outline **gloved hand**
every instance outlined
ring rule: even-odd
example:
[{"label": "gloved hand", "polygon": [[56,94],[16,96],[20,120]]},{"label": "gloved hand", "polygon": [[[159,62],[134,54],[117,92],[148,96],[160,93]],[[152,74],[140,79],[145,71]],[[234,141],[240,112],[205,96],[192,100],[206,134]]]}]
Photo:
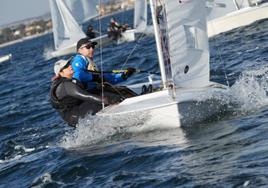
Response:
[{"label": "gloved hand", "polygon": [[126,79],[131,76],[135,71],[136,73],[136,69],[131,67],[127,68],[127,70],[122,74],[122,78],[125,79]]},{"label": "gloved hand", "polygon": [[99,82],[100,83],[102,81],[101,76],[99,73],[92,73],[92,81],[95,82]]}]

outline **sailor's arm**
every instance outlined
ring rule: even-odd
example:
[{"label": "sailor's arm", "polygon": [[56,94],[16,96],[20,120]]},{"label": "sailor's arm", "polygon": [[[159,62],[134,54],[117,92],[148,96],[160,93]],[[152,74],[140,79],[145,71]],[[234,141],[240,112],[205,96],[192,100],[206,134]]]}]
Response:
[{"label": "sailor's arm", "polygon": [[67,82],[66,84],[65,82],[65,88],[67,95],[71,96],[84,101],[95,101],[101,103],[102,103],[102,101],[101,97],[98,96],[94,94],[90,93],[87,91],[82,89],[77,85],[76,84],[71,82]]}]

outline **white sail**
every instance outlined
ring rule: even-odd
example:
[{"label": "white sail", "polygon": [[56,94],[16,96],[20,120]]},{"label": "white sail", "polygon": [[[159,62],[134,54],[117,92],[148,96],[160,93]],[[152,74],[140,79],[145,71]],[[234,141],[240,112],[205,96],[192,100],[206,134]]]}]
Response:
[{"label": "white sail", "polygon": [[238,6],[234,0],[207,0],[206,3],[208,14],[208,20],[210,20],[226,15],[226,14],[234,11],[237,10]]},{"label": "white sail", "polygon": [[87,21],[98,16],[99,14],[97,9],[98,1],[99,0],[65,0],[65,2],[71,13],[75,19],[78,23],[79,24],[85,23]]},{"label": "white sail", "polygon": [[84,33],[74,18],[64,2],[65,1],[59,0],[50,0],[50,6],[53,25],[53,32],[55,48],[58,50],[63,49],[74,44],[75,43],[81,38],[85,37]]},{"label": "white sail", "polygon": [[147,1],[145,0],[136,0],[135,3],[134,11],[135,9],[134,16],[134,27],[136,30],[136,32],[141,32],[145,30],[147,26]]},{"label": "white sail", "polygon": [[234,0],[237,5],[238,9],[240,9],[245,8],[250,6],[250,2],[252,4],[251,2],[253,1],[247,0]]},{"label": "white sail", "polygon": [[183,87],[187,88],[192,87],[203,87],[209,84],[209,50],[207,33],[206,22],[206,9],[204,0],[164,0],[164,4],[166,17],[167,35],[167,42],[166,47],[169,54],[169,61],[165,64],[171,64],[172,76],[174,83],[177,87]]}]

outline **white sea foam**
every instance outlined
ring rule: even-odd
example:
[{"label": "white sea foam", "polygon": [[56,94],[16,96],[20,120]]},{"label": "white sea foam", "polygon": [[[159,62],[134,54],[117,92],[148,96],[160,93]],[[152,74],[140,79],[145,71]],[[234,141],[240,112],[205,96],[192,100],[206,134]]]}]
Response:
[{"label": "white sea foam", "polygon": [[239,104],[239,109],[243,112],[249,112],[254,111],[263,107],[267,105],[268,105],[268,95],[267,97],[268,89],[268,67],[264,66],[265,67],[260,67],[256,70],[244,71],[239,78],[231,88],[229,94],[231,99],[233,103],[235,103]]},{"label": "white sea foam", "polygon": [[48,47],[45,47],[43,52],[43,56],[45,60],[49,60],[49,59],[53,58],[51,54],[53,51],[54,50]]},{"label": "white sea foam", "polygon": [[21,150],[27,153],[27,152],[31,152],[35,150],[35,148],[26,148],[25,146],[21,145],[17,145],[16,147],[15,145],[15,150]]},{"label": "white sea foam", "polygon": [[44,173],[43,175],[35,179],[32,185],[31,186],[32,188],[36,188],[47,187],[47,184],[55,182],[56,183],[59,185],[63,186],[66,185],[62,182],[61,182],[57,181],[59,182],[53,181],[53,180],[50,173]]},{"label": "white sea foam", "polygon": [[92,143],[96,143],[100,141],[104,141],[108,139],[112,136],[119,133],[124,134],[122,133],[128,132],[135,131],[145,123],[146,119],[146,114],[138,114],[134,113],[136,114],[132,114],[121,116],[88,116],[85,118],[80,120],[78,126],[74,132],[69,133],[64,136],[59,146],[67,148],[77,146],[90,144]]},{"label": "white sea foam", "polygon": [[0,160],[0,165],[2,163],[6,163],[15,161],[20,159],[25,155],[17,155],[13,158],[12,158],[4,160]]}]

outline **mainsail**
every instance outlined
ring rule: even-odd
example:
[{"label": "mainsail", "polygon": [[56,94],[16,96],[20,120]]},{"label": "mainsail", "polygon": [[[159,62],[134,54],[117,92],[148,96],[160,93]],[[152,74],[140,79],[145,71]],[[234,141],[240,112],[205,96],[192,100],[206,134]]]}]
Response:
[{"label": "mainsail", "polygon": [[166,27],[166,33],[162,34],[162,43],[163,53],[168,53],[169,58],[166,58],[165,66],[171,66],[171,71],[173,82],[176,87],[183,87],[187,88],[194,87],[203,87],[209,85],[209,50],[207,33],[206,22],[206,9],[204,0],[163,0],[162,11],[164,16],[158,15],[159,18],[164,20],[164,25],[160,26],[160,31],[162,27]]},{"label": "mainsail", "polygon": [[99,14],[98,10],[97,9],[98,1],[100,0],[65,0],[65,2],[71,13],[73,17],[74,17],[78,24],[80,24],[84,23],[89,20],[98,16]]},{"label": "mainsail", "polygon": [[145,0],[136,0],[135,3],[134,11],[135,9],[134,16],[134,27],[136,31],[137,32],[141,32],[145,30],[147,26],[147,1]]},{"label": "mainsail", "polygon": [[50,6],[53,25],[53,31],[54,41],[55,47],[57,50],[66,48],[67,47],[72,45],[81,38],[85,37],[84,33],[72,15],[70,11],[67,7],[64,1],[60,0],[50,0]]}]

